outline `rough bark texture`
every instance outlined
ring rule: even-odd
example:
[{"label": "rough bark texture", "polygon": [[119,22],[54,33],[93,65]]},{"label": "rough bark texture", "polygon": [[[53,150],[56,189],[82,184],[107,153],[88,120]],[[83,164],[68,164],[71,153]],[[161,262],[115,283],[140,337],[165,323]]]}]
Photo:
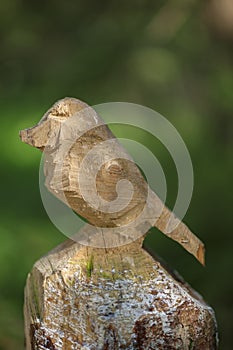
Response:
[{"label": "rough bark texture", "polygon": [[141,246],[142,239],[134,243],[120,248],[107,249],[87,248],[71,241],[67,241],[39,260],[34,266],[28,277],[25,292],[25,320],[26,350],[33,350],[43,349],[58,350],[63,349],[70,350],[78,349],[87,350],[115,350],[119,349],[136,350],[162,349],[207,350],[217,349],[217,337],[215,317],[213,311],[194,290],[164,268],[158,260],[151,257]]},{"label": "rough bark texture", "polygon": [[[185,224],[175,217],[154,192],[149,188],[137,166],[94,110],[83,102],[73,98],[66,98],[54,104],[35,127],[21,131],[21,140],[45,152],[45,165],[46,183],[48,190],[69,206],[76,212],[89,221],[92,225],[105,228],[118,227],[118,246],[124,244],[126,235],[128,243],[147,232],[153,225],[171,238],[178,242],[204,265],[204,245],[189,229]],[[104,241],[99,247],[112,247],[112,239],[108,240],[106,236]],[[129,180],[125,182],[121,182],[122,196],[117,197],[116,186],[122,180]],[[128,187],[129,182],[132,187],[131,191]],[[94,183],[90,182],[91,178],[95,179]],[[85,191],[85,197],[82,192],[81,188]],[[130,235],[132,231],[136,236]],[[127,205],[121,206],[128,201]],[[94,235],[97,230],[93,229]],[[125,229],[124,225],[128,225]]]}]

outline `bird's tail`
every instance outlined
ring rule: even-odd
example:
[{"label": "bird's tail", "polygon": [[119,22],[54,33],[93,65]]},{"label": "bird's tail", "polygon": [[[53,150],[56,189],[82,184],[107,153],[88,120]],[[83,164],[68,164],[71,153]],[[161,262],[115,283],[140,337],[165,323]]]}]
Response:
[{"label": "bird's tail", "polygon": [[164,206],[161,214],[154,224],[155,228],[156,227],[162,232],[169,237],[176,241],[180,244],[190,253],[195,256],[196,259],[203,265],[205,265],[205,248],[203,242],[194,234],[190,230],[183,222],[179,219],[165,206]]}]

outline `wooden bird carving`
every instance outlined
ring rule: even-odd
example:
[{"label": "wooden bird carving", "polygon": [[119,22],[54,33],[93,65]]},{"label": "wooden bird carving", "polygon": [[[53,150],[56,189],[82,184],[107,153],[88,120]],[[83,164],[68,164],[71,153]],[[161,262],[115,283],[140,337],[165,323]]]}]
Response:
[{"label": "wooden bird carving", "polygon": [[196,257],[204,265],[204,245],[189,229],[186,225],[173,214],[150,188],[133,160],[97,113],[85,103],[75,98],[64,98],[53,105],[45,114],[39,123],[33,127],[19,132],[22,141],[39,149],[47,155],[44,167],[47,189],[95,227],[111,229],[125,227],[131,222],[136,228],[140,235],[141,226],[143,236],[151,227],[155,226],[165,234],[182,245],[185,249]]}]

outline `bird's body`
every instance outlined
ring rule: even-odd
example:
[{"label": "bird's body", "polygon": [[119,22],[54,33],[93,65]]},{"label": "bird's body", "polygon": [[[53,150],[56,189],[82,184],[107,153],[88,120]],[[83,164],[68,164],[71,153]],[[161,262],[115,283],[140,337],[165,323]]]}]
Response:
[{"label": "bird's body", "polygon": [[127,227],[130,223],[136,227],[139,236],[142,229],[142,236],[153,226],[157,227],[164,233],[181,244],[202,263],[204,263],[204,245],[188,228],[185,224],[175,217],[159,198],[149,187],[139,169],[103,121],[92,108],[83,102],[73,98],[66,98],[54,104],[35,127],[21,131],[21,140],[45,152],[45,164],[46,186],[51,192],[94,226],[111,229]]}]

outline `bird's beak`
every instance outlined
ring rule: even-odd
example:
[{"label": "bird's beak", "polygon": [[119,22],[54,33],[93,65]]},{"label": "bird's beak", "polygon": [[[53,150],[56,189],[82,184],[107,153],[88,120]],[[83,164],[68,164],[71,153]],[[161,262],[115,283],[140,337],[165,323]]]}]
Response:
[{"label": "bird's beak", "polygon": [[30,134],[31,134],[30,129],[24,129],[26,130],[21,130],[19,134],[21,141],[32,146],[33,146],[32,141]]},{"label": "bird's beak", "polygon": [[23,142],[39,149],[43,151],[48,141],[48,135],[49,125],[48,121],[46,121],[38,124],[32,128],[21,130],[19,135],[22,142]]}]

